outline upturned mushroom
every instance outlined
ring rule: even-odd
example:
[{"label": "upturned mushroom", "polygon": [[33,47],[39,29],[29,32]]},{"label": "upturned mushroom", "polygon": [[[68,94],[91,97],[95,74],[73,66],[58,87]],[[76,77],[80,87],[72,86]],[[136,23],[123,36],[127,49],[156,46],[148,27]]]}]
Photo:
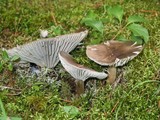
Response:
[{"label": "upturned mushroom", "polygon": [[[110,74],[109,73],[109,78],[112,77],[112,80],[110,81],[114,81],[113,79],[117,78],[113,76],[116,76],[116,68],[114,67],[122,66],[135,57],[142,51],[142,45],[137,45],[137,44],[130,41],[126,42],[115,41],[111,40],[112,41],[108,41],[103,44],[95,45],[91,45],[87,46],[86,55],[93,61],[103,66],[112,66],[110,67],[109,67],[108,71]],[[111,73],[109,72],[112,72],[112,76],[110,76]]]},{"label": "upturned mushroom", "polygon": [[67,53],[63,51],[62,50],[59,54],[59,58],[61,62],[61,63],[68,73],[70,73],[72,77],[73,77],[77,80],[75,81],[76,83],[76,90],[78,95],[82,94],[83,92],[84,94],[84,81],[89,78],[91,77],[94,78],[103,79],[107,77],[108,75],[106,73],[102,72],[98,72],[92,69],[86,67],[82,65],[76,63],[72,57],[73,56],[71,56]]},{"label": "upturned mushroom", "polygon": [[21,58],[22,61],[31,62],[29,63],[34,63],[42,67],[52,68],[56,66],[59,61],[58,53],[61,51],[64,51],[68,53],[74,49],[87,35],[88,33],[88,31],[84,31],[82,32],[76,33],[64,35],[59,36],[52,38],[42,39],[35,41],[32,42],[21,46],[18,46],[14,48],[10,49],[7,51],[10,56],[17,55]]}]

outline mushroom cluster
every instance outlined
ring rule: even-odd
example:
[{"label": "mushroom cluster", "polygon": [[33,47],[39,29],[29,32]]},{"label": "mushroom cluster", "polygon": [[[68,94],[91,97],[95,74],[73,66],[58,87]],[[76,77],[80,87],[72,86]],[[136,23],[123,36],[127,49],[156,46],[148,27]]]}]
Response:
[{"label": "mushroom cluster", "polygon": [[[102,79],[107,78],[108,74],[107,74],[103,72],[98,72],[94,70],[79,64],[75,62],[71,55],[67,54],[70,52],[87,36],[88,32],[89,31],[85,31],[77,33],[76,33],[58,36],[53,38],[41,39],[30,43],[7,50],[7,51],[10,56],[17,55],[21,58],[22,61],[30,62],[42,67],[53,68],[56,66],[59,61],[59,59],[62,65],[71,76],[75,78],[77,95],[78,94],[84,93],[84,84],[85,80],[91,77],[97,78],[98,79]],[[108,70],[109,72],[109,78],[110,77],[116,76],[116,68],[114,67],[122,66],[135,57],[141,52],[143,47],[141,45],[137,45],[137,44],[130,41],[129,42],[125,42],[115,41],[111,40],[111,41],[104,42],[103,44],[93,45],[88,45],[86,50],[86,54],[88,58],[89,58],[93,61],[103,66],[111,66]],[[114,72],[113,76],[111,76],[110,72]]]}]

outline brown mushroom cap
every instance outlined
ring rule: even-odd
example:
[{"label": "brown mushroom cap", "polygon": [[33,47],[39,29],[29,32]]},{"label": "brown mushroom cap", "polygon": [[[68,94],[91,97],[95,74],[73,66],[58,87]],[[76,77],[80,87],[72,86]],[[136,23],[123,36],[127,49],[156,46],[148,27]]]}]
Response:
[{"label": "brown mushroom cap", "polygon": [[103,79],[107,77],[108,75],[106,73],[102,72],[98,72],[92,69],[86,67],[82,65],[76,63],[70,55],[65,52],[61,51],[59,54],[59,58],[63,66],[66,70],[68,72],[76,79],[78,80],[82,80],[84,81],[89,78],[92,77],[98,78],[99,79]]},{"label": "brown mushroom cap", "polygon": [[32,42],[21,46],[16,47],[7,51],[10,56],[17,55],[21,58],[22,61],[26,61],[29,62],[34,63],[42,67],[44,67],[51,68],[56,66],[59,61],[58,53],[61,51],[64,51],[68,53],[74,49],[87,35],[88,33],[88,31],[82,31],[84,32],[70,34],[58,36],[53,38],[42,39],[35,41]]},{"label": "brown mushroom cap", "polygon": [[86,53],[89,58],[95,62],[101,65],[107,66],[109,65],[122,66],[130,60],[137,56],[142,50],[142,46],[140,45],[135,45],[137,44],[130,41],[126,42],[115,41],[111,40],[112,41],[108,41],[103,44],[95,45],[91,45],[87,46],[87,48]]}]

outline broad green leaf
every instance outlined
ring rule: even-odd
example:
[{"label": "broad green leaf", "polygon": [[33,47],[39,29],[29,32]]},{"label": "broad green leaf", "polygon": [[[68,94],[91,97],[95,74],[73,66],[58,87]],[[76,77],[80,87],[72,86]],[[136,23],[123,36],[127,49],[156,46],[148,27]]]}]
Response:
[{"label": "broad green leaf", "polygon": [[15,61],[19,59],[20,57],[16,55],[14,55],[11,59],[11,61]]},{"label": "broad green leaf", "polygon": [[92,10],[88,12],[86,16],[86,18],[90,18],[95,19],[99,16],[93,12],[95,11],[93,11]]},{"label": "broad green leaf", "polygon": [[62,30],[61,32],[62,29],[59,27],[55,27],[55,29],[53,30],[56,36],[57,35],[61,35]]},{"label": "broad green leaf", "polygon": [[132,15],[131,17],[130,15],[127,21],[127,23],[128,25],[132,23],[139,22],[145,22],[146,21],[143,17],[136,15]]},{"label": "broad green leaf", "polygon": [[97,30],[103,34],[104,26],[102,22],[101,21],[93,20],[94,21],[90,21],[90,23],[86,24],[91,27],[92,27]]},{"label": "broad green leaf", "polygon": [[103,25],[102,21],[90,18],[84,18],[82,21],[85,25],[91,27],[100,32],[103,34],[104,29],[104,25]]},{"label": "broad green leaf", "polygon": [[79,113],[79,111],[77,107],[73,106],[64,106],[63,108],[65,112],[73,117],[77,116]]},{"label": "broad green leaf", "polygon": [[85,25],[90,27],[102,33],[103,35],[104,26],[101,20],[95,18],[98,18],[97,13],[96,15],[93,11],[89,11],[85,18],[82,19],[81,23],[84,23]]},{"label": "broad green leaf", "polygon": [[143,44],[143,39],[141,37],[137,36],[131,35],[131,41],[136,42],[138,44]]},{"label": "broad green leaf", "polygon": [[8,65],[8,70],[12,71],[13,69],[13,65],[14,64],[10,63]]},{"label": "broad green leaf", "polygon": [[84,17],[81,21],[81,23],[86,23],[88,21],[96,20],[97,16],[98,17],[93,11],[89,11],[85,17],[85,19]]},{"label": "broad green leaf", "polygon": [[118,6],[109,7],[107,11],[109,12],[107,13],[117,18],[121,24],[121,22],[123,17],[124,12],[121,6],[120,5],[116,5]]},{"label": "broad green leaf", "polygon": [[83,18],[81,22],[81,23],[88,24],[89,24],[90,21],[96,20],[97,19],[86,17],[88,18]]},{"label": "broad green leaf", "polygon": [[145,43],[147,43],[149,39],[149,34],[147,29],[142,26],[138,24],[132,23],[134,24],[130,24],[127,28],[132,31],[132,32],[134,35],[135,36],[139,36],[143,38]]},{"label": "broad green leaf", "polygon": [[8,60],[9,58],[8,54],[5,50],[3,51],[2,52],[2,59],[4,60]]}]

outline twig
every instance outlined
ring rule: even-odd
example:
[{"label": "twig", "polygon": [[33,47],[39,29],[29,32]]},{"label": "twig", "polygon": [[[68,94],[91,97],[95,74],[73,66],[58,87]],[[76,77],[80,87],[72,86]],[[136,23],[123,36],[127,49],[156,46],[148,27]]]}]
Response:
[{"label": "twig", "polygon": [[23,92],[17,92],[19,93],[11,94],[5,94],[8,96],[17,96],[21,94]]},{"label": "twig", "polygon": [[115,40],[115,39],[122,31],[123,30],[119,30],[118,33],[110,40]]},{"label": "twig", "polygon": [[111,111],[111,113],[113,113],[119,102],[119,99],[114,106]]},{"label": "twig", "polygon": [[58,25],[58,24],[53,13],[51,11],[51,16],[56,26]]},{"label": "twig", "polygon": [[145,13],[149,13],[154,14],[151,16],[158,16],[159,12],[154,10],[140,10],[140,12]]},{"label": "twig", "polygon": [[63,99],[60,99],[63,101],[68,103],[72,103],[72,101]]},{"label": "twig", "polygon": [[115,39],[126,27],[130,24],[127,24],[123,27],[121,27],[117,34],[110,40],[115,40]]},{"label": "twig", "polygon": [[121,81],[121,76],[122,78],[123,74],[122,72],[118,77],[117,79],[112,86],[113,89],[115,89],[120,81]]},{"label": "twig", "polygon": [[149,13],[158,13],[158,11],[152,10],[140,10],[140,12]]},{"label": "twig", "polygon": [[1,90],[8,89],[17,91],[21,91],[21,89],[18,89],[6,86],[0,86]]}]

